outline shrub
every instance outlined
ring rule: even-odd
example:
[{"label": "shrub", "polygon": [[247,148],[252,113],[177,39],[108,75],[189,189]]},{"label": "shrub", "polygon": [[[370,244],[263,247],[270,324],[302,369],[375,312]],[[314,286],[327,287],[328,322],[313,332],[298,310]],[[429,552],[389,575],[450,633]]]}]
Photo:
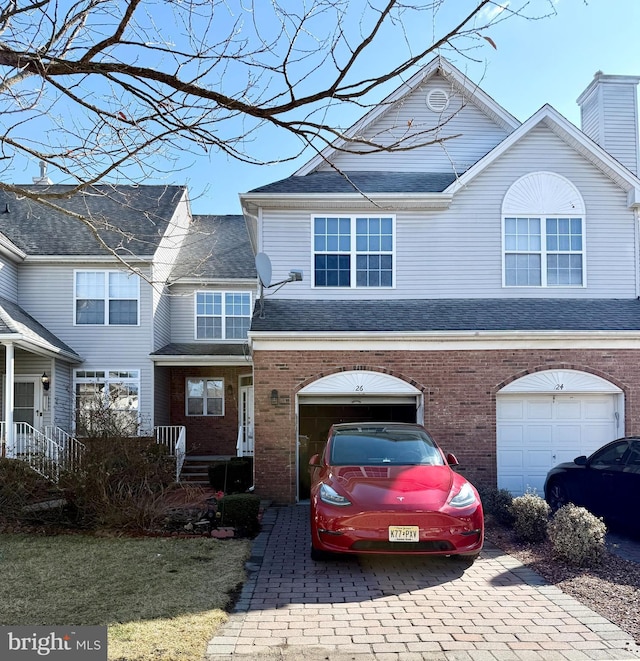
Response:
[{"label": "shrub", "polygon": [[49,482],[43,477],[34,471],[26,462],[16,459],[0,458],[0,518],[5,522],[15,522],[28,518],[25,513],[25,506],[60,497],[60,492]]},{"label": "shrub", "polygon": [[211,487],[229,494],[246,492],[253,485],[253,461],[252,457],[234,457],[227,461],[217,462],[211,465],[208,470],[209,480]]},{"label": "shrub", "polygon": [[596,564],[602,559],[605,548],[605,542],[606,526],[603,521],[584,508],[569,503],[556,511],[548,525],[548,535],[554,551],[556,555],[571,564],[579,566],[586,566]]},{"label": "shrub", "polygon": [[486,488],[479,489],[479,493],[485,514],[493,516],[498,523],[510,527],[513,525],[514,517],[511,507],[513,498],[510,492],[506,489]]},{"label": "shrub", "polygon": [[155,527],[164,515],[167,491],[174,489],[175,465],[173,458],[167,456],[165,448],[156,444],[153,438],[102,437],[83,439],[87,448],[83,453],[81,470],[64,474],[61,479],[61,484],[68,493],[76,512],[77,524],[83,527],[101,527],[128,530],[143,530]]},{"label": "shrub", "polygon": [[260,500],[259,496],[252,494],[238,494],[225,496],[218,502],[218,511],[220,514],[220,526],[226,526],[233,527],[237,529],[241,535],[251,536],[257,533],[259,529],[259,516]]},{"label": "shrub", "polygon": [[523,495],[512,499],[511,509],[514,519],[513,527],[516,535],[521,541],[532,542],[539,542],[544,540],[546,536],[547,526],[550,509],[545,500],[533,492],[528,492]]}]

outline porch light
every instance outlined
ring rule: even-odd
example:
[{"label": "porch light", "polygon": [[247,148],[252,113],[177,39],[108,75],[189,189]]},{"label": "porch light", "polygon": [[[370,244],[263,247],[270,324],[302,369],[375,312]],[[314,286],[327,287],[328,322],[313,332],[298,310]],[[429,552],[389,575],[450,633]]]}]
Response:
[{"label": "porch light", "polygon": [[41,378],[41,382],[45,391],[48,391],[50,387],[50,379],[48,375],[44,372]]},{"label": "porch light", "polygon": [[274,406],[278,406],[279,402],[279,394],[277,389],[273,389],[271,392],[270,399],[272,405]]}]

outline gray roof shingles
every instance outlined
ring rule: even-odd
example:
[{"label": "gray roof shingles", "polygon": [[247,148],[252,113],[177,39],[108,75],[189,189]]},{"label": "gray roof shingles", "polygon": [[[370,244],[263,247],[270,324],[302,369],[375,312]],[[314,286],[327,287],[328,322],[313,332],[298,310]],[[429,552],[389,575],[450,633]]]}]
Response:
[{"label": "gray roof shingles", "polygon": [[150,355],[159,356],[247,356],[247,352],[244,344],[206,343],[171,343],[156,351]]},{"label": "gray roof shingles", "polygon": [[368,193],[440,193],[455,181],[456,176],[452,173],[379,171],[353,171],[337,172],[332,170],[315,172],[302,176],[294,176],[254,189],[251,193],[295,194]]},{"label": "gray roof shingles", "polygon": [[530,331],[640,331],[640,301],[636,299],[514,299],[429,299],[356,301],[267,299],[264,306],[264,320],[259,317],[257,304],[250,330],[257,332],[381,332]]},{"label": "gray roof shingles", "polygon": [[[94,186],[69,198],[55,199],[51,201],[66,209],[90,218],[98,233],[110,248],[126,254],[143,255],[153,255],[185,191],[183,186],[146,185],[142,186],[112,186],[104,184]],[[13,193],[0,190],[0,231],[20,249],[30,255],[44,256],[101,255],[106,253],[88,226],[73,217],[26,197],[19,198]],[[61,185],[39,186],[24,186],[24,188],[38,192],[61,194],[71,191],[73,187]]]},{"label": "gray roof shingles", "polygon": [[36,341],[39,344],[49,345],[50,349],[57,352],[61,351],[72,357],[81,358],[77,353],[38,322],[18,305],[4,298],[0,297],[0,333],[5,333],[21,335],[28,340]]},{"label": "gray roof shingles", "polygon": [[188,277],[193,278],[247,278],[251,279],[257,277],[254,258],[243,215],[195,215],[177,259],[172,278]]}]

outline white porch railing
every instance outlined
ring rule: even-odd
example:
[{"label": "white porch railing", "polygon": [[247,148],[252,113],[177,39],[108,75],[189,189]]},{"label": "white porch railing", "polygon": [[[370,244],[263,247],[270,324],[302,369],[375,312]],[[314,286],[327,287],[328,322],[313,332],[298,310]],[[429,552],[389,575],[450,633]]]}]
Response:
[{"label": "white porch railing", "polygon": [[4,450],[3,454],[9,458],[15,458],[25,461],[32,469],[53,482],[59,482],[61,468],[66,468],[66,458],[68,454],[68,447],[36,429],[26,422],[18,422],[13,425],[13,438],[8,442],[6,424],[3,420],[0,424],[0,433],[3,440]]},{"label": "white porch railing", "polygon": [[64,469],[74,471],[80,469],[81,459],[86,449],[86,445],[76,438],[57,426],[45,426],[45,435],[50,438],[63,448],[62,465]]},{"label": "white porch railing", "polygon": [[180,476],[184,462],[186,453],[186,428],[183,426],[159,426],[155,428],[155,435],[156,443],[163,445],[167,447],[169,456],[174,456],[176,460],[176,482],[180,483]]}]

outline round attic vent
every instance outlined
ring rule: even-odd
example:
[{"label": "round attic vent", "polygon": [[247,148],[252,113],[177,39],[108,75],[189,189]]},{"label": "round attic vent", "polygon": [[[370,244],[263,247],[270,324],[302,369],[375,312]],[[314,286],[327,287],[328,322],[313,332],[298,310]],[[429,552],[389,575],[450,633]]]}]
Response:
[{"label": "round attic vent", "polygon": [[428,94],[426,100],[427,106],[434,112],[441,112],[447,109],[449,102],[449,94],[443,89],[433,89]]}]

